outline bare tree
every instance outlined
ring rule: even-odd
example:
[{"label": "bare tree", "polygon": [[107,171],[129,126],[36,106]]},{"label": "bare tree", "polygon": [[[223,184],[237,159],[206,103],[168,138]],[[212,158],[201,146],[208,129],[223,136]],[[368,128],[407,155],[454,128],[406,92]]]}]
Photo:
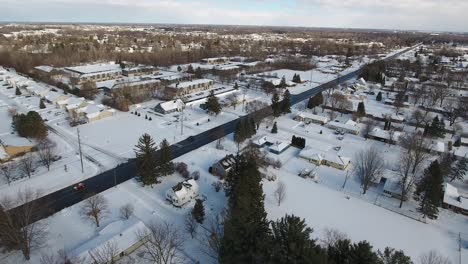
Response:
[{"label": "bare tree", "polygon": [[80,209],[80,213],[83,219],[92,221],[97,225],[95,226],[99,228],[101,220],[105,218],[109,212],[108,207],[108,203],[106,199],[101,195],[99,194],[95,194],[97,195],[92,196],[83,202]]},{"label": "bare tree", "polygon": [[415,126],[415,130],[416,130],[420,127],[421,127],[429,121],[427,113],[428,112],[424,113],[418,109],[417,109],[413,111],[411,115],[411,121],[414,122]]},{"label": "bare tree", "polygon": [[384,168],[384,162],[379,150],[375,146],[371,146],[371,147],[365,150],[359,151],[356,155],[354,165],[354,174],[359,178],[361,182],[361,186],[363,190],[363,194],[365,194],[369,188],[372,182],[375,182],[382,173]]},{"label": "bare tree", "polygon": [[10,185],[12,180],[13,176],[14,167],[13,167],[12,163],[5,163],[0,169],[1,172],[3,176],[6,180],[8,184],[9,185]]},{"label": "bare tree", "polygon": [[26,176],[29,178],[31,178],[31,176],[35,168],[34,167],[35,162],[34,157],[32,153],[28,153],[19,161],[20,169],[24,176]]},{"label": "bare tree", "polygon": [[92,263],[107,264],[113,264],[117,263],[116,256],[120,253],[118,247],[118,245],[116,241],[112,240],[107,242],[103,245],[100,247],[93,249],[88,252],[92,261]]},{"label": "bare tree", "polygon": [[43,221],[37,221],[40,214],[46,205],[37,201],[41,196],[40,192],[27,189],[18,192],[15,197],[7,197],[0,200],[0,239],[7,248],[16,249],[21,250],[26,260],[29,260],[32,250],[42,247],[47,237],[46,227]]},{"label": "bare tree", "polygon": [[161,264],[184,263],[186,259],[183,253],[183,247],[185,239],[178,229],[170,223],[164,222],[155,222],[148,226],[148,230],[141,230],[137,232],[138,238],[146,241],[142,247],[142,252],[144,253],[141,257],[144,259],[149,260],[157,264]]},{"label": "bare tree", "polygon": [[85,260],[78,257],[69,256],[67,252],[62,249],[59,249],[57,253],[47,254],[43,254],[40,259],[40,263],[43,264],[83,264]]},{"label": "bare tree", "polygon": [[11,117],[15,117],[13,116],[17,115],[17,109],[15,108],[8,108],[8,115]]},{"label": "bare tree", "polygon": [[419,261],[420,264],[450,264],[452,263],[447,257],[440,255],[436,250],[432,250],[420,256]]},{"label": "bare tree", "polygon": [[400,204],[400,208],[402,207],[403,203],[412,189],[414,184],[417,179],[420,168],[429,156],[430,142],[419,133],[414,133],[412,134],[408,134],[400,138],[400,144],[403,148],[399,160],[397,164],[397,174],[399,178],[399,182],[401,190]]},{"label": "bare tree", "polygon": [[201,251],[206,255],[216,261],[218,261],[219,254],[222,244],[224,233],[224,223],[226,215],[225,212],[223,212],[213,217],[213,216],[206,220],[205,223],[208,226],[201,226],[205,231],[202,236],[199,236],[199,241],[201,244]]},{"label": "bare tree", "polygon": [[126,204],[120,207],[120,212],[121,218],[127,220],[133,215],[134,209],[133,205],[129,204]]},{"label": "bare tree", "polygon": [[54,160],[55,152],[55,147],[53,143],[50,140],[46,139],[47,140],[43,140],[37,145],[40,162],[50,171],[50,167],[51,165]]},{"label": "bare tree", "polygon": [[321,242],[325,248],[328,248],[330,246],[334,246],[338,241],[348,239],[348,238],[347,234],[336,229],[330,228],[325,228],[323,231],[323,235],[321,241]]},{"label": "bare tree", "polygon": [[229,105],[230,107],[231,105],[234,109],[235,110],[237,105],[239,102],[238,94],[236,93],[232,93],[228,95],[227,94],[226,98],[225,98]]},{"label": "bare tree", "polygon": [[276,190],[274,192],[274,196],[278,204],[279,207],[283,201],[286,197],[286,187],[285,183],[281,182],[278,182]]},{"label": "bare tree", "polygon": [[190,213],[186,216],[185,220],[184,225],[185,223],[185,230],[191,235],[192,239],[194,238],[196,233],[198,224],[194,217],[193,217],[191,213]]}]

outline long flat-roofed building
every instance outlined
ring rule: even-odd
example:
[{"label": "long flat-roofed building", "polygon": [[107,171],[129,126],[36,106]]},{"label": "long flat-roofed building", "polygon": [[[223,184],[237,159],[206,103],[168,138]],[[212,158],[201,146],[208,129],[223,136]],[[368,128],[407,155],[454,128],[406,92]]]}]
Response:
[{"label": "long flat-roofed building", "polygon": [[85,82],[90,81],[96,82],[115,78],[122,75],[122,70],[119,64],[109,63],[104,63],[102,64],[94,64],[72,67],[68,67],[64,68],[65,72],[69,73],[72,79],[76,80],[77,84],[81,84]]}]

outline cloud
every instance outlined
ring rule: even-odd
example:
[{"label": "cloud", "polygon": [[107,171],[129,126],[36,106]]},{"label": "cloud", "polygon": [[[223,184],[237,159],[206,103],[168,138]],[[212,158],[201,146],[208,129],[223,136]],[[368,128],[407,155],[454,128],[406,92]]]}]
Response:
[{"label": "cloud", "polygon": [[468,31],[468,17],[465,13],[468,8],[468,1],[464,0],[249,0],[238,0],[234,1],[224,0],[97,0],[0,0],[0,19],[5,21],[100,22],[185,23],[259,25],[330,27],[347,27],[370,28],[401,29],[442,30],[451,31]]}]

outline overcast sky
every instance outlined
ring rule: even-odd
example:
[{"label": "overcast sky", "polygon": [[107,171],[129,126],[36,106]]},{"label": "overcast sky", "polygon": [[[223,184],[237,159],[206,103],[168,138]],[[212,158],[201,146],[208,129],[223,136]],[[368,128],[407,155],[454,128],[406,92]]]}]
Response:
[{"label": "overcast sky", "polygon": [[167,23],[257,25],[292,26],[356,28],[407,29],[446,31],[459,31],[468,32],[468,0],[0,0],[0,21],[49,22],[99,22],[130,23]]}]

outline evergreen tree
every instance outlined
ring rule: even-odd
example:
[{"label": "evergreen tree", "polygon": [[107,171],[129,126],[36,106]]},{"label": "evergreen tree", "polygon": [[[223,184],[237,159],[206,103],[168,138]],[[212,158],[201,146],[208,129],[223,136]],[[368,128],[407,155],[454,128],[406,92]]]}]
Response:
[{"label": "evergreen tree", "polygon": [[381,264],[413,264],[410,257],[405,255],[404,252],[400,250],[398,251],[392,248],[386,247],[382,253],[379,249],[378,254],[380,261]]},{"label": "evergreen tree", "polygon": [[160,175],[158,169],[157,171],[157,166],[156,162],[155,155],[157,148],[152,138],[149,134],[143,134],[140,138],[135,148],[136,160],[137,168],[137,172],[140,178],[144,185],[151,185],[157,183],[159,183],[158,179]]},{"label": "evergreen tree", "polygon": [[361,241],[356,244],[354,244],[351,248],[351,263],[356,264],[364,264],[362,263],[370,264],[374,263],[376,264],[379,262],[377,254],[372,250],[373,247],[366,241]]},{"label": "evergreen tree", "polygon": [[339,264],[337,263],[356,264],[380,264],[379,259],[376,253],[372,251],[372,246],[366,241],[362,241],[356,244],[351,244],[351,240],[345,239],[343,240],[339,240],[335,243],[329,246],[327,251],[328,253],[329,259],[332,263]]},{"label": "evergreen tree", "polygon": [[306,225],[304,219],[301,219],[293,215],[286,215],[286,216],[272,223],[272,246],[273,244],[271,262],[280,264],[299,263],[307,263],[314,264],[327,263],[327,257],[323,250],[316,244],[316,241],[310,238],[313,231],[311,228]]},{"label": "evergreen tree", "polygon": [[17,87],[15,91],[15,95],[17,95],[18,96],[22,94],[18,87]]},{"label": "evergreen tree", "polygon": [[434,160],[430,165],[424,172],[422,179],[416,184],[416,190],[414,196],[415,200],[419,202],[419,206],[418,211],[431,219],[437,219],[438,213],[438,208],[443,191],[443,178],[438,161]]},{"label": "evergreen tree", "polygon": [[440,122],[438,116],[435,116],[428,130],[428,134],[434,137],[444,137],[445,133],[444,126],[444,124]]},{"label": "evergreen tree", "polygon": [[307,108],[312,109],[320,105],[321,104],[323,104],[323,95],[321,92],[312,97],[310,97],[308,103]]},{"label": "evergreen tree", "polygon": [[278,94],[276,91],[273,93],[272,100],[272,105],[271,105],[273,112],[273,116],[275,117],[279,117],[281,114],[281,108],[280,99]]},{"label": "evergreen tree", "polygon": [[301,83],[302,82],[300,74],[297,74],[297,75],[295,83]]},{"label": "evergreen tree", "polygon": [[40,139],[43,139],[47,137],[48,131],[43,119],[36,111],[31,111],[26,114],[18,114],[13,117],[12,128],[16,130],[19,136],[24,137]]},{"label": "evergreen tree", "polygon": [[202,71],[200,67],[198,67],[195,72],[195,76],[197,79],[201,79],[203,76]]},{"label": "evergreen tree", "polygon": [[283,99],[281,103],[281,112],[284,113],[291,113],[291,95],[288,89],[286,89],[283,95]]},{"label": "evergreen tree", "polygon": [[165,176],[174,173],[174,165],[172,161],[172,152],[169,143],[165,138],[160,144],[160,153],[159,158],[157,162],[158,167],[157,168],[161,175]]},{"label": "evergreen tree", "polygon": [[457,180],[463,181],[466,174],[468,170],[468,164],[466,159],[462,158],[454,162],[453,166],[451,167],[449,176],[450,182]]},{"label": "evergreen tree", "polygon": [[235,90],[238,90],[239,88],[239,86],[237,82],[235,82],[234,87]]},{"label": "evergreen tree", "polygon": [[45,109],[46,107],[43,100],[41,98],[39,106],[40,109]]},{"label": "evergreen tree", "polygon": [[234,140],[238,145],[238,146],[247,138],[245,124],[243,121],[243,119],[241,119],[237,124],[234,133]]},{"label": "evergreen tree", "polygon": [[180,65],[177,67],[177,71],[180,72],[182,71],[182,69]]},{"label": "evergreen tree", "polygon": [[363,117],[367,115],[366,114],[364,102],[359,102],[357,109],[357,114],[359,117]]},{"label": "evergreen tree", "polygon": [[261,175],[255,159],[250,159],[240,156],[237,160],[237,164],[228,174],[225,187],[228,198],[228,209],[226,219],[224,223],[224,235],[222,240],[219,258],[219,263],[223,264],[230,263],[266,263],[269,255],[268,253],[270,245],[270,233],[269,224],[264,206],[264,196],[261,181]]},{"label": "evergreen tree", "polygon": [[187,69],[187,73],[193,74],[194,72],[193,66],[190,64]]},{"label": "evergreen tree", "polygon": [[278,133],[277,123],[276,121],[273,125],[271,132],[271,133],[276,134]]},{"label": "evergreen tree", "polygon": [[376,97],[376,101],[382,101],[382,92],[379,91]]},{"label": "evergreen tree", "polygon": [[286,83],[286,79],[285,76],[283,76],[279,85],[280,88],[286,88],[287,87]]},{"label": "evergreen tree", "polygon": [[214,94],[214,91],[212,90],[209,95],[205,104],[207,112],[211,114],[217,115],[221,112],[221,108],[222,109],[218,99]]},{"label": "evergreen tree", "polygon": [[203,200],[197,198],[193,209],[192,210],[192,216],[195,220],[197,222],[202,225],[205,218],[205,213],[204,209]]}]

